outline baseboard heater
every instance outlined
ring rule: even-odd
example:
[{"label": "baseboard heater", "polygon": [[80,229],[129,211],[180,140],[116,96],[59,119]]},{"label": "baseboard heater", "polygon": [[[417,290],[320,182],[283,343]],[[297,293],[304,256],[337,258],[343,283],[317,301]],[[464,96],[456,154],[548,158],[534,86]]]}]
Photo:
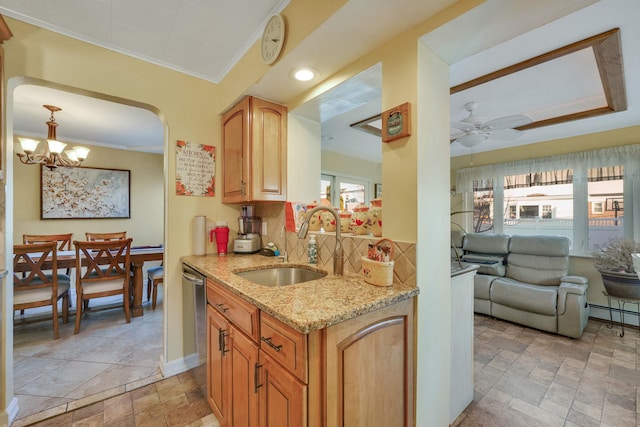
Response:
[{"label": "baseboard heater", "polygon": [[[638,304],[640,301],[637,303],[626,302],[624,312],[624,322],[625,326],[639,326],[638,311],[630,310],[627,308],[629,307],[637,309],[639,308]],[[588,316],[591,318],[607,321],[611,320],[608,306],[593,304],[589,304],[590,311]],[[619,309],[617,303],[612,298],[611,315],[614,323],[621,323],[621,314],[623,310]]]}]

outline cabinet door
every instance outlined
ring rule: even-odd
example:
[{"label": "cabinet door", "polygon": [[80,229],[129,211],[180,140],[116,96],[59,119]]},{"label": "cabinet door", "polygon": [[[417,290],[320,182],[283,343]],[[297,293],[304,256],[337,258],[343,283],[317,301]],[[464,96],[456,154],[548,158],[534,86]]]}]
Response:
[{"label": "cabinet door", "polygon": [[229,377],[230,357],[228,351],[228,346],[229,324],[213,307],[207,304],[207,399],[216,417],[222,426],[227,425],[228,416],[230,412],[230,386]]},{"label": "cabinet door", "polygon": [[249,98],[245,98],[224,115],[222,121],[222,203],[228,203],[241,202],[249,200],[249,163],[250,159],[249,142],[250,135],[249,128]]},{"label": "cabinet door", "polygon": [[251,182],[252,192],[251,196],[253,200],[286,201],[287,151],[287,107],[257,98],[251,98],[252,119],[251,140]]},{"label": "cabinet door", "polygon": [[255,343],[234,327],[231,327],[230,337],[231,377],[230,379],[232,388],[231,393],[232,405],[230,426],[237,427],[258,427],[258,347]]},{"label": "cabinet door", "polygon": [[307,386],[300,381],[267,355],[261,352],[260,357],[261,372],[260,395],[260,427],[289,427],[306,426]]},{"label": "cabinet door", "polygon": [[326,333],[327,365],[327,426],[355,427],[363,426],[408,427],[414,425],[413,370],[413,344],[414,340],[413,327],[414,300],[407,300],[337,324],[328,328]]}]

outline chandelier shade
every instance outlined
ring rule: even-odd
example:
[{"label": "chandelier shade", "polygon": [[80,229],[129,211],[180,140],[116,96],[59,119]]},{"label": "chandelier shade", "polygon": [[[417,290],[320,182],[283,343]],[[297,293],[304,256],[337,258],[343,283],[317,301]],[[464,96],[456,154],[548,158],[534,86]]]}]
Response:
[{"label": "chandelier shade", "polygon": [[35,139],[18,137],[22,151],[15,153],[23,164],[40,164],[52,169],[59,166],[70,167],[79,167],[88,156],[90,149],[82,146],[76,146],[64,151],[67,144],[57,140],[56,131],[58,124],[55,120],[54,113],[62,109],[52,105],[43,105],[44,108],[50,111],[51,115],[49,119],[46,123],[48,127],[47,142],[42,152],[35,153],[41,142]]}]

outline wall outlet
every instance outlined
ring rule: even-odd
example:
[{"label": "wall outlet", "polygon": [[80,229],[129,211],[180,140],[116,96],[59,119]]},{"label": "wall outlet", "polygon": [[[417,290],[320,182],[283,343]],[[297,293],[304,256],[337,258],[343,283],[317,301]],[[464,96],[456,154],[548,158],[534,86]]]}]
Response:
[{"label": "wall outlet", "polygon": [[262,235],[267,235],[268,231],[267,233],[267,222],[265,221],[263,222],[262,223]]}]

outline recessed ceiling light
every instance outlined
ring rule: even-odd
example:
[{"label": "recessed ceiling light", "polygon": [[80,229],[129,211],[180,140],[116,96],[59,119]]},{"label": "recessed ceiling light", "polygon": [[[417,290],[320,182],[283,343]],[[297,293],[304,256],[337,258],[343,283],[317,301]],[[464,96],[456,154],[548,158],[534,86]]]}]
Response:
[{"label": "recessed ceiling light", "polygon": [[309,67],[303,67],[292,70],[291,74],[296,80],[301,81],[309,81],[313,79],[317,76],[318,72],[314,69]]}]

